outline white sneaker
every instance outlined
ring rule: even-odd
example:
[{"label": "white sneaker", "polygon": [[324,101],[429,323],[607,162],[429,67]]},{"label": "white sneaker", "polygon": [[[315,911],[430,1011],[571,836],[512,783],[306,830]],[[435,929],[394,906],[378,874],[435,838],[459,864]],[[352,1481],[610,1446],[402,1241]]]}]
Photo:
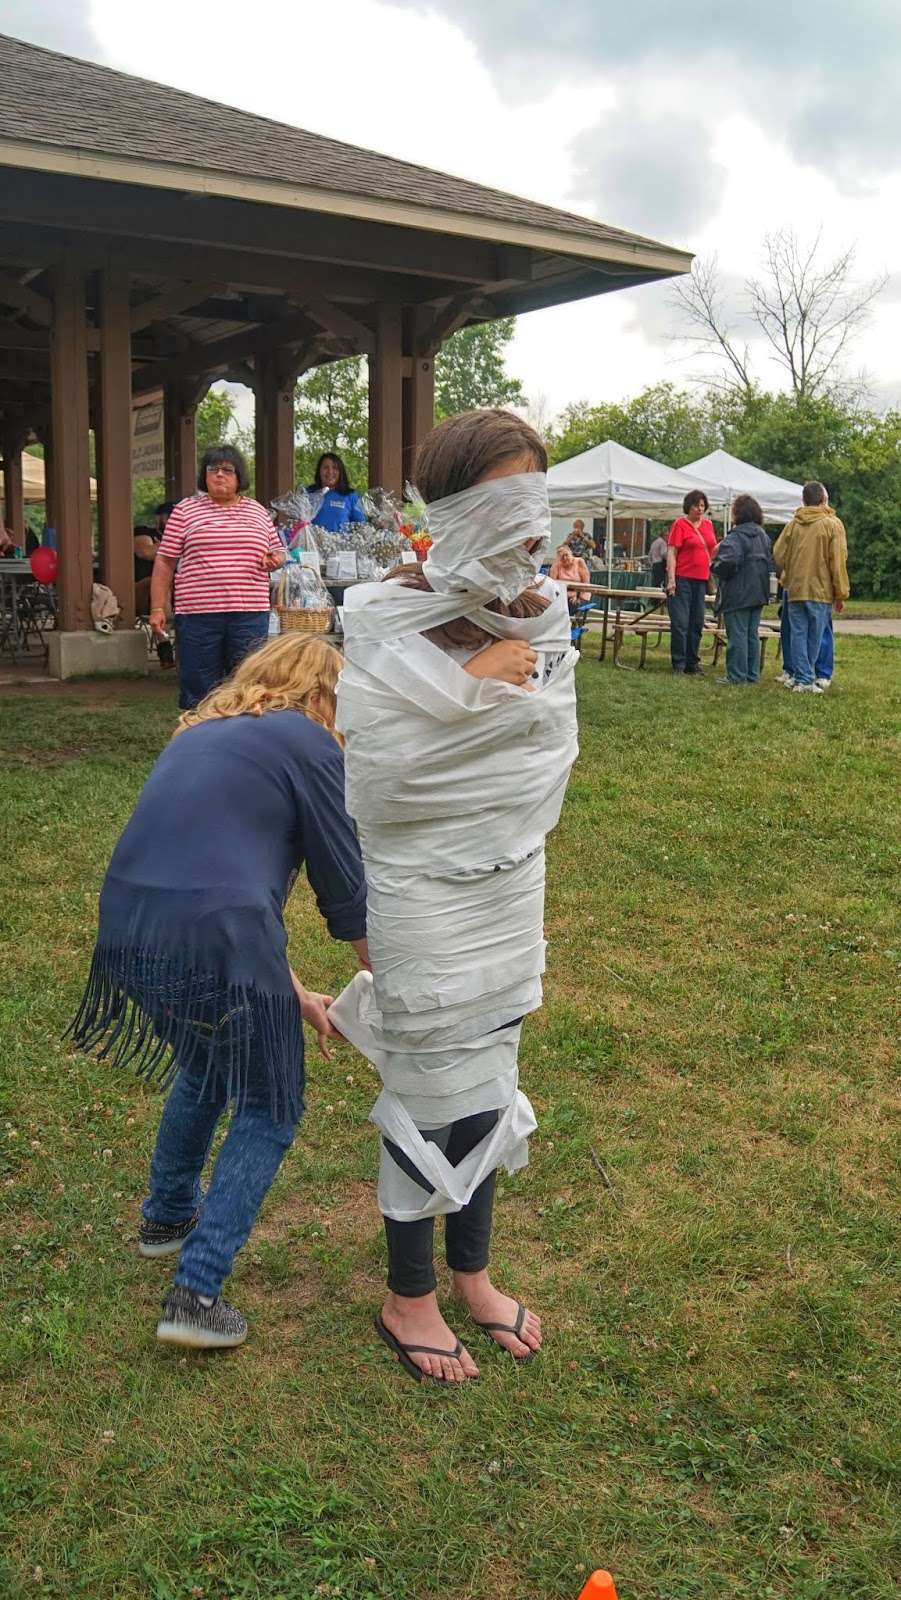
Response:
[{"label": "white sneaker", "polygon": [[815,685],[822,691],[827,691],[831,684],[831,678],[817,678],[815,681]]},{"label": "white sneaker", "polygon": [[778,681],[784,686],[789,689],[793,689],[796,685],[796,681],[794,677],[788,674],[783,674]]}]

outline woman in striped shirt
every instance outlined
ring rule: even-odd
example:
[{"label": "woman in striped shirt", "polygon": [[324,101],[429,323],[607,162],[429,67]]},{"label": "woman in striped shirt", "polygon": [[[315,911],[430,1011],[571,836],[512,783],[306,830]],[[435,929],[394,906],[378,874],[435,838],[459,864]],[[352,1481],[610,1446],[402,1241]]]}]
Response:
[{"label": "woman in striped shirt", "polygon": [[206,450],[198,473],[198,494],[180,501],[171,513],[156,558],[151,584],[150,626],[158,637],[163,634],[175,578],[175,621],[179,663],[180,709],[190,709],[232,672],[246,653],[267,637],[270,604],[269,574],[284,561],[284,550],[264,508],[244,494],[250,478],[241,452],[228,444]]}]

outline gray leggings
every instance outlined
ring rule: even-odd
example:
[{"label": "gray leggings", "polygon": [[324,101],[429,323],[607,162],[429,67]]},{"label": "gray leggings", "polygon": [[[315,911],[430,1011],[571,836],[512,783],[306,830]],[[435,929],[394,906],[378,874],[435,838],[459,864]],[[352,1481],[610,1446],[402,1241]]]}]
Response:
[{"label": "gray leggings", "polygon": [[[426,1217],[413,1222],[400,1222],[385,1216],[384,1221],[389,1257],[388,1288],[401,1296],[420,1296],[434,1291],[437,1282],[433,1262],[434,1217]],[[445,1219],[445,1247],[447,1264],[452,1270],[468,1272],[483,1270],[488,1264],[496,1173],[492,1172],[475,1191],[469,1203],[456,1212],[448,1213]],[[497,1109],[473,1115],[436,1129],[423,1130],[423,1137],[439,1147],[452,1165],[458,1165],[495,1126],[500,1114]],[[398,1146],[384,1139],[384,1147],[403,1172],[429,1194],[434,1193],[434,1188]]]}]

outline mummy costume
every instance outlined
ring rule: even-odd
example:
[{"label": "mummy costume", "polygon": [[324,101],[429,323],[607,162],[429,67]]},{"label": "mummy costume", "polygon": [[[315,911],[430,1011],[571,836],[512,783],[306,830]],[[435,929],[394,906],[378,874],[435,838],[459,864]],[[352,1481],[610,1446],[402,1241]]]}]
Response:
[{"label": "mummy costume", "polygon": [[[383,1135],[378,1200],[384,1216],[402,1223],[460,1210],[494,1169],[517,1170],[527,1162],[527,1138],[537,1124],[518,1082],[517,1056],[522,1018],[541,1005],[544,954],[544,837],[557,822],[577,745],[574,663],[565,590],[545,579],[546,611],[532,619],[506,618],[485,608],[495,597],[510,602],[536,580],[551,525],[544,474],[526,473],[487,482],[428,506],[433,544],[424,568],[432,594],[395,584],[359,585],[347,592],[344,614],[346,663],[338,686],[338,726],[346,739],[347,807],[358,828],[368,883],[367,927],[373,974],[359,973],[331,1008],[332,1022],[375,1064],[384,1085],[370,1116]],[[525,639],[539,654],[533,690],[475,677],[422,633],[464,616],[498,639]],[[456,1165],[424,1133],[488,1111],[497,1114],[488,1132]],[[525,543],[542,540],[531,554]]]}]

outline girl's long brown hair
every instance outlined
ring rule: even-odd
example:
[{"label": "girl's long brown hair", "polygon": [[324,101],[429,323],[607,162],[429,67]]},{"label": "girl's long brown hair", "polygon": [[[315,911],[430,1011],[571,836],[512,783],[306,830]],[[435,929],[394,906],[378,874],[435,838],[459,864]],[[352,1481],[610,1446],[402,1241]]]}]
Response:
[{"label": "girl's long brown hair", "polygon": [[[417,455],[414,474],[417,489],[427,504],[470,488],[501,463],[523,456],[530,457],[535,471],[547,471],[547,452],[537,432],[521,418],[507,410],[490,408],[465,412],[442,422],[427,435]],[[434,644],[476,650],[492,642],[494,637],[464,617],[424,633]],[[511,617],[535,617],[545,610],[549,601],[530,588],[510,602],[490,601],[486,609]],[[397,579],[412,588],[431,593],[431,587],[419,562],[397,566],[383,580]]]},{"label": "girl's long brown hair", "polygon": [[247,655],[228,679],[209,693],[194,709],[184,712],[180,717],[173,736],[201,722],[245,714],[259,716],[271,711],[289,709],[301,713],[322,726],[335,737],[336,687],[343,657],[330,645],[320,638],[303,638],[294,633],[287,633],[265,643]]}]

